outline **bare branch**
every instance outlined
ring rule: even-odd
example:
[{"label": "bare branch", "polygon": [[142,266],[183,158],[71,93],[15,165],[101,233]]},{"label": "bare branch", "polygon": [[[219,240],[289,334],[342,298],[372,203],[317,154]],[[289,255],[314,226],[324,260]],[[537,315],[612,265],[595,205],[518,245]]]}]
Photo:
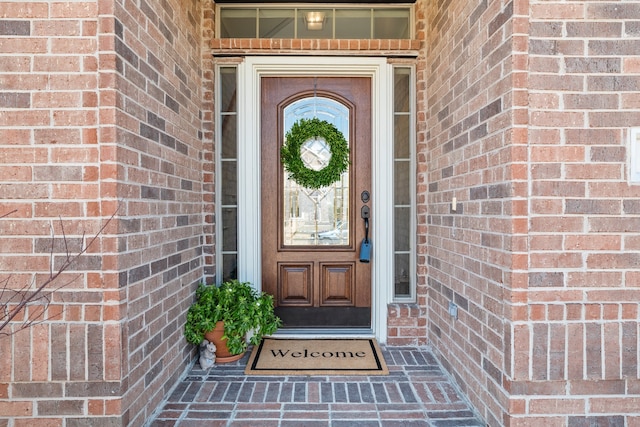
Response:
[{"label": "bare branch", "polygon": [[[55,231],[53,225],[50,224],[51,242],[50,248],[49,267],[49,277],[53,276],[54,260],[55,235]],[[63,232],[63,237],[64,235],[64,230]]]},{"label": "bare branch", "polygon": [[65,239],[66,234],[64,228],[64,222],[63,222],[61,217],[60,216],[60,220],[61,232],[63,237],[63,241],[65,249],[65,253],[67,254],[67,259],[69,258],[69,254],[70,254],[68,246],[68,242],[66,238]]},{"label": "bare branch", "polygon": [[[11,276],[0,281],[1,288],[0,299],[4,300],[5,291],[13,293],[4,304],[4,309],[0,316],[0,337],[12,335],[15,331],[5,331],[11,322],[23,311],[25,319],[18,329],[23,329],[46,320],[45,318],[39,319],[40,313],[34,319],[26,310],[28,306],[40,304],[43,317],[51,301],[51,296],[53,292],[75,281],[77,277],[58,286],[56,283],[62,274],[66,271],[83,255],[87,252],[89,248],[101,235],[117,213],[118,208],[101,227],[97,233],[88,241],[86,245],[82,245],[77,253],[71,253],[62,218],[60,218],[61,230],[65,253],[65,257],[58,269],[54,271],[54,234],[52,226],[52,240],[50,252],[50,269],[48,278],[33,290],[29,290],[33,284],[27,285],[17,291],[8,289]],[[15,212],[15,210],[0,217],[3,218]],[[10,303],[16,302],[14,307],[9,308]],[[81,242],[84,242],[85,234],[83,233]]]},{"label": "bare branch", "polygon": [[14,210],[4,214],[0,215],[0,219],[7,217],[11,215],[16,212],[17,212],[17,209],[14,209]]}]

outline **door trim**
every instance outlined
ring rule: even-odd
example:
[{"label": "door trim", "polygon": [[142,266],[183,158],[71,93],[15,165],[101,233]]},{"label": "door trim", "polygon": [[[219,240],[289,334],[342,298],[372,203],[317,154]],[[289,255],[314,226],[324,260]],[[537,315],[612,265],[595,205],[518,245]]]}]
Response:
[{"label": "door trim", "polygon": [[370,77],[372,82],[372,193],[371,197],[372,217],[371,231],[373,244],[372,259],[372,314],[370,334],[384,344],[387,338],[387,306],[392,299],[393,277],[393,210],[393,158],[392,95],[393,69],[384,58],[338,57],[247,57],[238,67],[238,188],[238,279],[252,283],[261,291],[261,221],[260,190],[261,186],[260,167],[260,82],[262,76],[357,76]]}]

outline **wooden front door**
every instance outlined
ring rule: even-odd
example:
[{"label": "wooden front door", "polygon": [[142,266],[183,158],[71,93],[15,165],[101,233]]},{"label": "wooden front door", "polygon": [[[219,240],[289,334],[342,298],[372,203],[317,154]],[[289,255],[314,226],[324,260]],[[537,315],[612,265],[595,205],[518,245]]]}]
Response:
[{"label": "wooden front door", "polygon": [[[371,191],[371,79],[367,77],[262,77],[261,82],[261,127],[262,289],[275,297],[276,311],[288,328],[362,328],[371,326],[371,263],[360,262],[360,245],[365,236],[365,223],[361,216],[362,209],[370,206],[369,195]],[[315,190],[301,186],[287,175],[280,160],[280,151],[285,135],[298,120],[317,118],[331,123],[343,134],[349,145],[350,166],[340,179],[329,186]],[[329,146],[321,138],[307,141],[300,151],[306,166],[319,171],[326,166],[331,155]]]}]

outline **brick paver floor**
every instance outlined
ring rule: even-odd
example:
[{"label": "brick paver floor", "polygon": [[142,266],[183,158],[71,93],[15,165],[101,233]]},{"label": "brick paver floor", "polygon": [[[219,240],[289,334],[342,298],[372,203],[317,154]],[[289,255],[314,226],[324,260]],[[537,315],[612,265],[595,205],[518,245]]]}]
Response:
[{"label": "brick paver floor", "polygon": [[150,427],[211,427],[216,426],[295,427],[380,427],[403,426],[414,427],[485,426],[468,403],[458,392],[428,349],[420,348],[381,346],[390,372],[389,376],[247,376],[243,373],[249,352],[238,362],[217,365],[207,371],[201,370],[197,364],[185,379],[179,383]]}]

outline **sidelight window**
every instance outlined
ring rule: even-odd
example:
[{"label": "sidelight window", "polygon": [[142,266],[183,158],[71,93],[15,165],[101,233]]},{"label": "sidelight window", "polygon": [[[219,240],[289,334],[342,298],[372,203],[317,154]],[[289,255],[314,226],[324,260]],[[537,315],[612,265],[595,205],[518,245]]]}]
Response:
[{"label": "sidelight window", "polygon": [[405,66],[395,66],[394,71],[393,100],[394,98],[393,121],[394,139],[393,143],[394,193],[394,300],[399,301],[413,301],[415,297],[415,238],[416,234],[415,213],[415,185],[414,124],[413,79],[413,69]]},{"label": "sidelight window", "polygon": [[237,225],[238,213],[238,167],[237,155],[238,151],[237,128],[238,119],[237,92],[237,70],[235,66],[223,66],[218,68],[217,78],[218,82],[216,104],[217,108],[216,135],[218,136],[216,178],[217,209],[216,214],[216,251],[218,255],[217,264],[217,277],[224,281],[237,278],[238,242],[238,229]]}]

